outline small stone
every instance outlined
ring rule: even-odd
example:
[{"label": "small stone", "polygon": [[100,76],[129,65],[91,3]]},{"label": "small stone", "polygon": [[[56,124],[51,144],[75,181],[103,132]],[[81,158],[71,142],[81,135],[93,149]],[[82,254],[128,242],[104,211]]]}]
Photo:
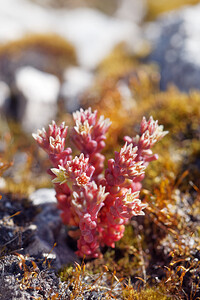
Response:
[{"label": "small stone", "polygon": [[33,205],[37,206],[46,204],[51,203],[57,203],[56,197],[55,196],[56,194],[54,189],[42,188],[41,188],[32,193],[29,197],[33,204]]}]

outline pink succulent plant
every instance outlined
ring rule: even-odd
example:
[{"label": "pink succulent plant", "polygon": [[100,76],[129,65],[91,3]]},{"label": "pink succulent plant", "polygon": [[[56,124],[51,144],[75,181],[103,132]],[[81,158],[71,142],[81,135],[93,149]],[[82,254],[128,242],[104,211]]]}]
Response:
[{"label": "pink succulent plant", "polygon": [[97,111],[92,112],[91,107],[86,110],[81,109],[73,114],[75,125],[71,132],[71,140],[81,153],[79,157],[72,158],[72,149],[65,147],[65,141],[67,134],[68,127],[63,123],[59,126],[53,121],[47,130],[43,129],[32,135],[39,146],[45,150],[48,154],[53,167],[49,172],[52,176],[58,202],[58,208],[62,211],[61,217],[64,224],[79,227],[79,239],[77,243],[78,250],[77,254],[82,257],[101,257],[100,246],[106,245],[111,247],[115,247],[115,242],[119,240],[123,237],[125,226],[130,219],[135,216],[144,214],[143,210],[146,206],[139,198],[140,191],[142,186],[141,182],[144,177],[145,170],[149,162],[158,158],[157,154],[153,154],[151,149],[155,143],[164,137],[167,133],[151,116],[148,122],[144,117],[141,123],[140,134],[133,138],[124,136],[125,144],[119,152],[115,152],[114,159],[109,159],[107,168],[104,173],[104,163],[105,157],[100,153],[105,146],[106,133],[111,125],[110,121],[102,116],[98,119]]}]

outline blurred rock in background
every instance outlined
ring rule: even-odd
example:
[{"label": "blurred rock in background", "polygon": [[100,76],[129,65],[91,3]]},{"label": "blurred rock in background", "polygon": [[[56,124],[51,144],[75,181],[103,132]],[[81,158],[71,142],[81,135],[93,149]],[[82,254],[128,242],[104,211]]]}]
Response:
[{"label": "blurred rock in background", "polygon": [[187,7],[176,12],[172,12],[164,15],[147,27],[146,35],[152,44],[152,53],[148,60],[157,62],[160,68],[161,76],[161,89],[165,90],[170,83],[176,85],[181,91],[188,91],[191,89],[200,89],[200,60],[199,56],[200,48],[200,5],[195,5],[197,6]]},{"label": "blurred rock in background", "polygon": [[71,112],[75,111],[76,110],[80,107],[80,103],[79,101],[82,94],[92,85],[93,81],[94,75],[92,72],[84,70],[83,68],[77,67],[70,67],[72,68],[67,68],[65,72],[64,73],[64,81],[61,87],[60,96],[64,101],[66,111]]},{"label": "blurred rock in background", "polygon": [[6,104],[7,100],[10,96],[10,91],[9,87],[5,82],[1,81],[0,82],[0,109],[4,114],[6,111]]},{"label": "blurred rock in background", "polygon": [[123,19],[130,20],[136,23],[141,24],[144,19],[147,12],[147,4],[145,0],[121,0],[119,1],[118,2],[118,6],[115,13],[115,16]]},{"label": "blurred rock in background", "polygon": [[51,122],[52,119],[55,119],[57,111],[57,101],[59,93],[60,88],[60,84],[58,78],[51,74],[45,73],[28,66],[17,70],[15,79],[16,81],[16,87],[19,93],[18,114],[21,115],[22,126],[25,132],[32,132],[42,127]]}]

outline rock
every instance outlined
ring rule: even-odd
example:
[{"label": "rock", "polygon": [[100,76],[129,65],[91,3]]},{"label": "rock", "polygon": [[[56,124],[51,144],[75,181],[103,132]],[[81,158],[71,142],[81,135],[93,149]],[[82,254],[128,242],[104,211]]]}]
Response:
[{"label": "rock", "polygon": [[[30,195],[30,199],[32,200],[34,205],[38,205],[41,207],[41,211],[36,217],[33,224],[36,225],[36,232],[34,237],[34,241],[26,249],[26,253],[29,253],[31,255],[37,255],[38,253],[42,253],[44,257],[49,255],[50,252],[55,260],[55,267],[60,268],[64,264],[70,263],[75,260],[77,261],[77,258],[73,250],[69,248],[66,241],[67,235],[65,227],[62,223],[60,216],[60,211],[59,211],[55,202],[55,192],[51,189],[41,189],[36,191]],[[56,242],[56,246],[54,245]]]},{"label": "rock", "polygon": [[90,72],[78,67],[71,67],[66,70],[64,76],[64,80],[65,80],[61,88],[61,96],[65,101],[65,105],[66,109],[68,112],[72,112],[80,108],[80,103],[79,101],[82,94],[92,85],[93,81],[93,74]]},{"label": "rock", "polygon": [[60,12],[60,19],[64,19],[62,23],[58,24],[59,31],[61,35],[66,37],[75,47],[77,51],[77,56],[80,66],[88,69],[94,69],[102,60],[106,56],[107,56],[116,45],[123,42],[130,47],[132,51],[137,51],[141,43],[141,39],[139,27],[137,25],[130,21],[107,16],[95,10],[83,8],[73,10],[64,12]]},{"label": "rock", "polygon": [[36,227],[30,224],[31,217],[33,219],[36,212],[33,207],[26,207],[25,201],[22,200],[22,203],[19,203],[17,200],[13,201],[7,196],[3,195],[0,204],[0,249],[6,252],[23,250],[27,245],[33,242],[34,238],[33,238]]},{"label": "rock", "polygon": [[5,82],[1,81],[0,82],[0,110],[1,112],[5,112],[6,108],[6,103],[10,95],[10,91],[9,87]]},{"label": "rock", "polygon": [[5,218],[2,220],[0,220],[0,247],[2,250],[5,246],[7,251],[15,251],[16,249],[20,249],[33,241],[33,233],[35,228],[31,227],[27,227],[22,229],[19,226],[15,225],[12,219],[10,220],[9,220]]},{"label": "rock", "polygon": [[[51,202],[52,190],[48,191],[46,190],[46,198],[44,195],[44,190],[34,192],[30,198],[35,199],[33,203],[40,203],[38,207],[26,199],[13,200],[4,195],[3,196],[0,202],[0,249],[8,253],[11,251],[16,252],[20,251],[24,255],[30,255],[54,260],[52,264],[55,269],[59,269],[64,264],[70,263],[75,261],[79,261],[73,250],[69,246],[67,242],[67,234],[64,226],[61,221],[60,212],[57,208],[56,204]],[[36,195],[41,199],[41,193],[44,201],[38,200],[36,202]],[[50,201],[46,200],[51,193]]]},{"label": "rock", "polygon": [[49,8],[45,8],[40,6],[35,3],[24,0],[7,0],[2,3],[0,13],[0,43],[4,43],[11,40],[20,38],[26,34],[35,33],[55,33],[68,40],[75,46],[79,64],[83,67],[92,69],[96,67],[105,56],[118,44],[124,41],[133,51],[138,50],[141,40],[141,32],[138,26],[131,20],[108,16],[94,9],[84,8],[70,9],[58,9],[54,10]]},{"label": "rock", "polygon": [[0,42],[6,42],[15,39],[21,38],[25,34],[32,31],[36,32],[40,32],[40,33],[48,31],[53,27],[52,20],[52,16],[53,15],[49,14],[50,10],[46,10],[38,5],[25,0],[9,0],[5,1],[1,7],[0,14]]},{"label": "rock", "polygon": [[200,12],[200,5],[187,7],[176,12],[172,12],[161,17],[155,22],[151,24],[147,27],[146,34],[147,38],[152,42],[152,53],[149,58],[149,60],[157,62],[159,64],[161,72],[161,88],[164,89],[171,83],[177,86],[181,91],[188,91],[191,89],[200,89],[200,60],[199,56],[200,42],[199,35],[200,37],[200,20],[199,16]]},{"label": "rock", "polygon": [[57,111],[57,99],[59,94],[60,84],[58,79],[56,76],[46,73],[40,71],[29,66],[17,70],[15,78],[16,82],[16,87],[20,94],[20,97],[18,97],[18,101],[17,110],[16,114],[21,122],[24,131],[29,133],[34,131],[42,127],[47,125],[51,120],[55,118]]},{"label": "rock", "polygon": [[120,0],[119,3],[115,16],[123,19],[130,20],[136,23],[141,23],[146,15],[147,9],[146,1],[144,0]]},{"label": "rock", "polygon": [[42,188],[41,188],[32,193],[29,197],[33,204],[33,205],[37,206],[41,205],[46,205],[52,203],[56,204],[57,202],[55,195],[56,194],[54,189]]},{"label": "rock", "polygon": [[1,177],[0,180],[0,189],[3,190],[6,186],[6,180],[5,179]]}]

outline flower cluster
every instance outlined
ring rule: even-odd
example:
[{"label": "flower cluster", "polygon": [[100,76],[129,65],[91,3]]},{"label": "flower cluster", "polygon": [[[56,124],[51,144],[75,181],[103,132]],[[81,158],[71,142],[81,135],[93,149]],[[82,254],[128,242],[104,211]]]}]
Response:
[{"label": "flower cluster", "polygon": [[114,159],[109,159],[107,168],[104,172],[104,163],[105,157],[100,153],[105,146],[106,133],[111,125],[110,121],[102,116],[98,119],[97,111],[92,112],[91,108],[85,110],[81,109],[73,114],[75,125],[71,132],[71,140],[80,152],[80,155],[73,158],[71,148],[65,148],[65,141],[67,134],[67,128],[63,122],[60,126],[56,125],[54,121],[50,124],[47,132],[46,129],[38,130],[37,134],[32,135],[37,142],[48,154],[53,167],[49,172],[52,177],[52,181],[55,185],[56,195],[58,202],[58,208],[62,211],[61,216],[64,223],[71,226],[75,226],[79,228],[78,233],[77,252],[78,256],[95,257],[101,256],[100,247],[104,245],[115,247],[115,242],[122,238],[127,221],[134,216],[140,215],[144,214],[143,210],[146,206],[139,198],[141,183],[144,177],[145,170],[149,162],[158,158],[151,150],[152,146],[163,137],[167,133],[151,116],[148,122],[144,117],[141,123],[140,135],[133,138],[126,136],[124,145],[119,152],[115,152]]}]

